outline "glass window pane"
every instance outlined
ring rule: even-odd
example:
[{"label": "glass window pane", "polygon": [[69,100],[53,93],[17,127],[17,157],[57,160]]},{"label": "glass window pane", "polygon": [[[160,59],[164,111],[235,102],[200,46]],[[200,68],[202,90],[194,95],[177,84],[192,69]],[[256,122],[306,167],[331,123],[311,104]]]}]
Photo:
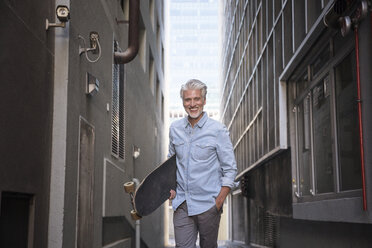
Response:
[{"label": "glass window pane", "polygon": [[299,181],[300,185],[300,195],[310,195],[311,183],[311,155],[310,132],[310,96],[306,96],[302,103],[298,107],[298,118],[297,122],[298,130],[298,147],[299,169],[299,173],[300,177]]},{"label": "glass window pane", "polygon": [[297,50],[301,43],[304,39],[306,35],[305,18],[306,17],[305,12],[305,1],[303,0],[298,0],[296,1],[292,1],[293,7],[293,21],[296,25],[293,25],[294,33],[294,40],[295,46],[294,50]]},{"label": "glass window pane", "polygon": [[299,96],[309,85],[309,81],[307,71],[306,69],[305,71],[301,77],[301,79],[300,77],[296,84],[296,96]]},{"label": "glass window pane", "polygon": [[327,45],[325,47],[319,55],[317,56],[316,57],[312,64],[312,68],[313,78],[318,74],[329,61],[330,57],[330,47],[331,46]]},{"label": "glass window pane", "polygon": [[307,32],[311,29],[314,24],[321,13],[321,1],[319,0],[311,1],[306,1],[307,5],[306,7],[307,11]]},{"label": "glass window pane", "polygon": [[358,121],[356,95],[357,97],[356,82],[355,52],[353,51],[336,67],[335,71],[337,122],[339,156],[340,176],[341,191],[361,188],[361,171],[360,160],[359,137]]},{"label": "glass window pane", "polygon": [[332,145],[332,140],[330,106],[330,101],[329,76],[326,76],[321,82],[312,89],[313,124],[314,154],[314,159],[316,187],[316,193],[325,193],[334,191],[333,168]]}]

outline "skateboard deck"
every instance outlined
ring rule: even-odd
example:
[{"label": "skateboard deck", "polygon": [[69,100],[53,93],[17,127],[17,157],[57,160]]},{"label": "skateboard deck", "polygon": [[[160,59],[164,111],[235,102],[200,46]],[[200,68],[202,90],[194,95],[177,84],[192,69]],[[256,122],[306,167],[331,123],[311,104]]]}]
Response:
[{"label": "skateboard deck", "polygon": [[[135,191],[134,190],[134,182],[129,182],[124,185],[126,192],[130,194],[133,210],[131,213],[133,219],[138,219],[142,217],[150,214],[154,211],[159,207],[169,198],[171,189],[176,190],[176,156],[174,155],[168,159],[157,167],[149,174],[144,178]],[[130,190],[127,186],[133,186]]]}]

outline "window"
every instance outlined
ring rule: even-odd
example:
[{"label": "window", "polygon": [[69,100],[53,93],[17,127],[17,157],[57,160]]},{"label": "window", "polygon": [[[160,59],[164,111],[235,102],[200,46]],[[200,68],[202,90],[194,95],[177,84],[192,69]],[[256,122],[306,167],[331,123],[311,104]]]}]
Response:
[{"label": "window", "polygon": [[149,13],[151,21],[152,27],[155,33],[155,2],[154,0],[150,0],[149,5],[149,12],[151,13]]},{"label": "window", "polygon": [[311,189],[310,179],[311,175],[311,166],[310,166],[312,158],[310,148],[310,95],[307,95],[303,100],[297,107],[297,121],[298,153],[298,166],[300,178],[299,177],[300,186],[299,190],[301,195],[310,195]]},{"label": "window", "polygon": [[124,120],[124,108],[125,110],[124,101],[124,65],[114,64],[113,67],[113,72],[112,95],[112,131],[111,129],[112,137],[112,143],[111,147],[112,155],[120,159],[124,159],[125,149],[125,133],[124,129],[125,125]]},{"label": "window", "polygon": [[334,191],[333,182],[333,168],[332,145],[331,111],[330,106],[329,79],[329,74],[324,79],[320,80],[316,86],[312,89],[311,96],[311,102],[313,133],[313,157],[315,174],[315,187],[316,193],[326,193]]},{"label": "window", "polygon": [[355,62],[354,52],[346,57],[341,63],[336,66],[335,71],[335,77],[336,85],[335,94],[336,100],[337,122],[338,148],[338,158],[340,165],[340,186],[342,191],[357,189],[361,188],[361,183],[360,150],[358,137],[359,128],[358,130],[357,115],[358,111],[356,101],[356,76],[355,74],[356,70],[354,60]]},{"label": "window", "polygon": [[161,46],[161,34],[160,25],[158,21],[157,23],[156,36],[156,40],[157,50],[160,51],[161,49],[160,50]]},{"label": "window", "polygon": [[147,46],[146,29],[142,18],[140,16],[139,27],[139,44],[138,57],[141,63],[143,69],[144,71],[148,70],[146,68],[147,55],[146,57],[147,50]]},{"label": "window", "polygon": [[161,119],[164,123],[164,96],[162,92],[161,95]]},{"label": "window", "polygon": [[155,93],[155,105],[159,110],[160,108],[160,103],[161,105],[160,100],[161,95],[160,86],[160,82],[158,76],[156,76],[156,84],[155,88],[156,86]]},{"label": "window", "polygon": [[152,53],[153,52],[150,52],[149,69],[149,76],[150,88],[153,95],[154,93],[155,77],[156,72],[154,60]]},{"label": "window", "polygon": [[124,18],[125,20],[129,20],[129,0],[121,0],[120,2],[122,10],[123,10]]},{"label": "window", "polygon": [[331,57],[330,51],[331,47],[329,41],[327,46],[318,54],[312,57],[316,59],[307,63],[305,72],[296,81],[296,90],[295,111],[297,159],[296,163],[297,179],[298,188],[296,194],[300,201],[312,201],[318,199],[326,194],[326,198],[344,197],[341,193],[361,189],[361,178],[358,124],[356,97],[355,51],[350,49],[344,56],[339,56],[339,62]]}]

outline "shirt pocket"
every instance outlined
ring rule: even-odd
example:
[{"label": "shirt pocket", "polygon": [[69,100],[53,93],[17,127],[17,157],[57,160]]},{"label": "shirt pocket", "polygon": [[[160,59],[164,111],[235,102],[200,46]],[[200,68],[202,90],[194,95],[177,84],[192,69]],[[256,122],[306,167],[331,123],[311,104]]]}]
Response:
[{"label": "shirt pocket", "polygon": [[176,153],[176,156],[179,157],[177,158],[181,160],[184,156],[184,148],[185,146],[183,141],[176,141],[174,142],[173,142]]},{"label": "shirt pocket", "polygon": [[193,155],[193,157],[197,160],[206,160],[210,158],[215,152],[215,148],[214,144],[208,143],[203,144],[199,143],[197,144],[195,144],[195,149]]}]

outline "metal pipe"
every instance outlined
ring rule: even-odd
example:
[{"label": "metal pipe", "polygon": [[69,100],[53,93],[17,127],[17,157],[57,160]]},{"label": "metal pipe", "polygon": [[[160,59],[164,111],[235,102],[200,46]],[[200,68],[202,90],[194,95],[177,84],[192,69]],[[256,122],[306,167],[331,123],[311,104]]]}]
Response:
[{"label": "metal pipe", "polygon": [[[135,225],[135,246],[136,248],[140,248],[140,224],[141,226],[140,220],[136,220]],[[135,184],[135,186],[137,189],[140,183],[139,179],[135,178],[132,179],[132,180]]]},{"label": "metal pipe", "polygon": [[359,133],[360,139],[359,139],[361,162],[362,181],[363,201],[363,211],[367,211],[366,193],[365,174],[364,153],[363,134],[362,113],[361,98],[360,77],[359,53],[359,40],[358,27],[356,24],[354,28],[355,38],[355,49],[356,57],[357,89],[357,95],[358,111]]},{"label": "metal pipe", "polygon": [[138,52],[139,48],[139,21],[140,7],[139,9],[140,4],[140,0],[130,0],[129,5],[129,21],[128,48],[123,52],[114,52],[114,60],[116,64],[125,64],[133,60],[136,56]]},{"label": "metal pipe", "polygon": [[136,248],[140,248],[140,220],[136,220],[136,224],[134,225],[136,225],[135,230],[136,234],[135,241],[135,246]]}]

